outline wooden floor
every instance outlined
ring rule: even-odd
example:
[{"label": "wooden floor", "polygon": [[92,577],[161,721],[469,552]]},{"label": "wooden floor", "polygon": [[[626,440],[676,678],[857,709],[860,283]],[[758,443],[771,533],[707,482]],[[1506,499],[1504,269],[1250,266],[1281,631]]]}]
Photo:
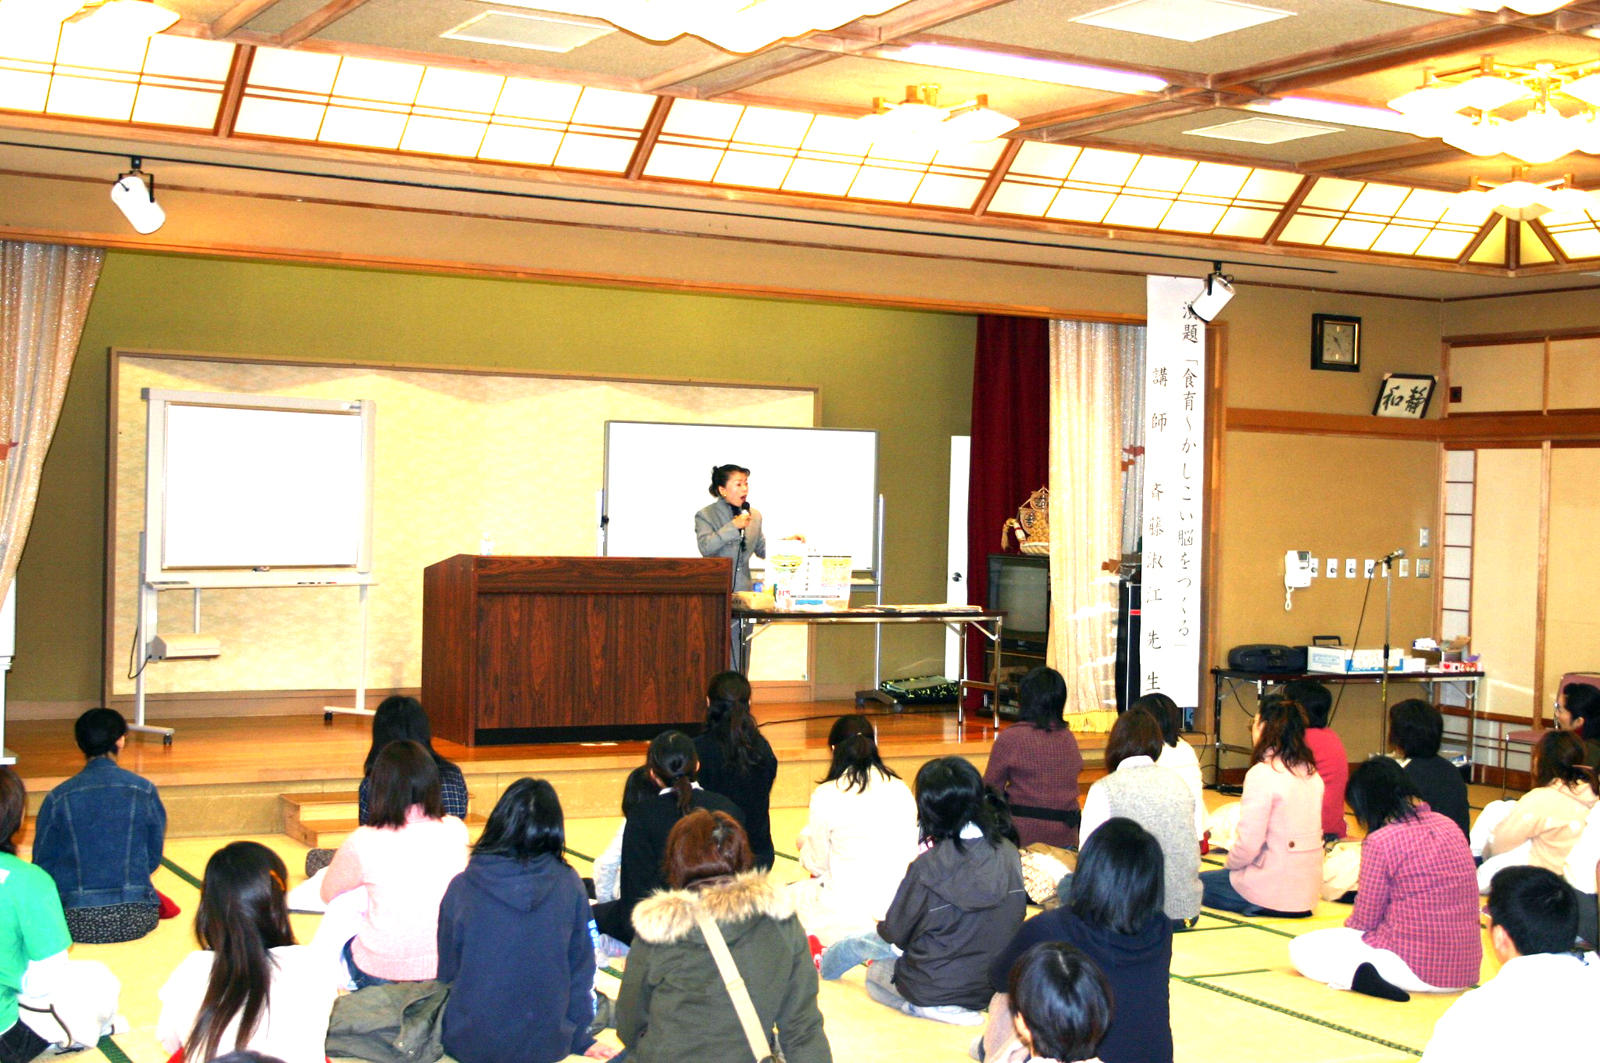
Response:
[{"label": "wooden floor", "polygon": [[[319,714],[275,717],[189,718],[154,722],[174,727],[178,733],[169,747],[156,736],[131,734],[119,762],[160,786],[276,782],[308,782],[358,775],[370,741],[369,719],[338,715],[327,725]],[[566,743],[468,747],[436,739],[436,749],[468,773],[534,772],[572,766],[581,759],[586,767],[634,766],[643,759],[646,742]],[[968,714],[965,727],[958,727],[954,709],[944,712],[873,713],[884,755],[986,754],[995,732],[988,716]],[[757,704],[754,715],[782,761],[827,760],[827,734],[837,716],[858,711],[851,700]],[[83,762],[68,721],[17,721],[7,725],[7,744],[17,756],[16,768],[31,792],[45,790],[81,769]],[[1082,735],[1079,743],[1097,749],[1104,744],[1104,735]]]}]

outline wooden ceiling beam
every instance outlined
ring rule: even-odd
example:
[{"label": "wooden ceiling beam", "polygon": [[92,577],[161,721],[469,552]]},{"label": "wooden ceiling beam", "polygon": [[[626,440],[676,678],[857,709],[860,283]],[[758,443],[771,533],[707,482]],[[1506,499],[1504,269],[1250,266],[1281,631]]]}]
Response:
[{"label": "wooden ceiling beam", "polygon": [[1263,244],[1269,246],[1275,245],[1291,219],[1305,201],[1316,182],[1316,177],[1308,176],[1303,178],[1263,238]]},{"label": "wooden ceiling beam", "polygon": [[217,38],[225,38],[277,4],[281,0],[241,0],[213,21],[210,25],[212,35]]},{"label": "wooden ceiling beam", "polygon": [[1389,172],[1399,169],[1459,160],[1463,155],[1460,151],[1435,138],[1364,152],[1322,158],[1300,164],[1297,168],[1299,172],[1323,176],[1353,178]]},{"label": "wooden ceiling beam", "polygon": [[1109,101],[1118,106],[1089,105],[1075,114],[1059,114],[1049,121],[1028,120],[1018,127],[1032,139],[1054,142],[1094,135],[1154,120],[1176,117],[1213,108],[1218,103],[1212,94],[1181,94],[1164,98]]},{"label": "wooden ceiling beam", "polygon": [[[757,70],[738,72],[729,77],[715,80],[697,90],[695,95],[699,98],[713,98],[740,91],[746,88],[824,63],[837,57],[833,54],[822,52],[812,52],[788,58]],[[792,109],[798,106],[809,110],[809,105],[804,105],[792,100],[787,106]]]},{"label": "wooden ceiling beam", "polygon": [[983,215],[992,201],[1004,177],[1023,146],[1023,140],[1009,139],[986,180],[970,211],[976,217]]},{"label": "wooden ceiling beam", "polygon": [[334,0],[320,9],[303,18],[278,35],[276,43],[279,47],[290,48],[315,35],[342,18],[368,3],[370,0]]},{"label": "wooden ceiling beam", "polygon": [[1249,84],[1268,79],[1301,73],[1344,61],[1389,53],[1405,48],[1438,44],[1442,41],[1453,42],[1485,29],[1482,23],[1470,19],[1447,18],[1441,21],[1362,39],[1344,42],[1308,52],[1284,56],[1266,62],[1217,73],[1210,78],[1211,87]]},{"label": "wooden ceiling beam", "polygon": [[624,174],[625,180],[636,181],[642,177],[652,152],[664,126],[673,102],[671,97],[660,96],[656,99],[639,140]]},{"label": "wooden ceiling beam", "polygon": [[1457,265],[1468,264],[1502,219],[1498,213],[1491,213],[1479,230],[1456,260]]},{"label": "wooden ceiling beam", "polygon": [[242,100],[256,46],[245,44],[236,46],[219,105],[217,118],[213,128],[216,137],[231,137]]}]

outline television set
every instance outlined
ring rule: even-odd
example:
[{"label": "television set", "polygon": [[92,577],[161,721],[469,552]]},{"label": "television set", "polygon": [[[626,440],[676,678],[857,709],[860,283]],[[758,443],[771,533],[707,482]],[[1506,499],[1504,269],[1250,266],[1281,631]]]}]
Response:
[{"label": "television set", "polygon": [[1045,556],[1001,554],[989,554],[988,609],[1006,613],[1002,629],[1002,648],[1043,654],[1047,644],[1050,609],[1049,557]]}]

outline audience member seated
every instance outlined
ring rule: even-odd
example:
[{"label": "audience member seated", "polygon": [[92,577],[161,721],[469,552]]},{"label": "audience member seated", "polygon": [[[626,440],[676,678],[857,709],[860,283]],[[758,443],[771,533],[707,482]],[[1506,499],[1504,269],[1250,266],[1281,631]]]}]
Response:
[{"label": "audience member seated", "polygon": [[[739,1010],[746,996],[754,1011],[751,1024],[766,1034],[761,1056],[785,1059],[789,1063],[831,1063],[832,1056],[817,999],[817,977],[802,928],[785,892],[761,873],[751,871],[754,859],[743,829],[727,812],[693,809],[674,824],[666,840],[664,860],[669,889],[639,902],[633,914],[637,935],[625,969],[617,1005],[616,1029],[632,1063],[677,1063],[694,1060],[750,1060],[754,1051]],[[720,937],[742,983],[742,991],[728,982],[712,949]]]},{"label": "audience member seated", "polygon": [[812,877],[788,887],[801,922],[821,946],[830,946],[843,937],[871,932],[886,914],[910,862],[918,854],[917,804],[906,784],[881,760],[872,723],[863,715],[848,715],[837,719],[828,736],[832,758],[827,775],[812,794],[807,822],[796,842],[800,863]]},{"label": "audience member seated", "polygon": [[[1063,899],[1062,906],[1029,919],[990,965],[991,987],[1003,994],[1018,959],[1044,942],[1063,942],[1082,951],[1107,978],[1116,1007],[1098,1047],[1104,1063],[1171,1063],[1174,1051],[1170,1017],[1169,981],[1173,935],[1171,922],[1162,909],[1164,855],[1156,838],[1132,819],[1115,817],[1084,837],[1070,895]],[[1004,1006],[1006,997],[997,995],[992,1002],[985,1040],[985,1058],[995,1055],[1003,1044],[1011,1019]]]},{"label": "audience member seated", "polygon": [[821,954],[822,977],[835,979],[861,962],[873,960],[866,977],[868,993],[879,1002],[908,1014],[960,1025],[979,1025],[991,992],[988,979],[990,962],[1021,925],[1027,902],[1018,850],[1003,834],[1004,826],[975,767],[961,757],[944,757],[924,763],[915,780],[920,837],[929,848],[912,861],[877,932],[843,939]]},{"label": "audience member seated", "polygon": [[1443,734],[1443,717],[1437,707],[1424,700],[1408,699],[1395,704],[1390,710],[1388,742],[1422,799],[1432,810],[1456,823],[1464,836],[1468,836],[1470,814],[1467,783],[1455,765],[1439,755]]},{"label": "audience member seated", "polygon": [[1113,1015],[1111,990],[1104,975],[1081,951],[1066,943],[1044,943],[1030,948],[1013,967],[1007,984],[1015,1040],[993,1058],[999,1063],[1102,1063],[1094,1053]]},{"label": "audience member seated", "polygon": [[618,899],[594,905],[593,914],[599,931],[625,945],[633,944],[634,930],[631,918],[634,907],[653,891],[669,887],[662,865],[668,836],[676,822],[696,808],[725,812],[740,820],[744,814],[735,802],[723,795],[704,790],[696,780],[699,766],[694,743],[680,731],[665,731],[650,742],[646,765],[657,792],[640,802],[626,817],[621,855]]},{"label": "audience member seated", "polygon": [[1006,798],[1023,846],[1042,842],[1060,848],[1074,848],[1078,843],[1080,814],[1078,781],[1083,762],[1076,739],[1063,717],[1067,694],[1064,678],[1056,670],[1042,666],[1029,671],[1019,683],[1018,723],[1000,732],[994,739],[982,781]]},{"label": "audience member seated", "polygon": [[46,872],[16,856],[16,839],[26,812],[26,790],[13,768],[0,765],[0,1063],[27,1063],[53,1047],[62,1050],[95,1046],[102,1035],[111,1032],[120,990],[119,982],[103,964],[91,961],[68,961],[68,950],[72,943],[57,888]]},{"label": "audience member seated", "polygon": [[337,994],[337,980],[311,947],[297,945],[289,921],[286,894],[287,869],[281,858],[260,843],[237,840],[214,853],[206,864],[194,933],[203,950],[190,953],[173,971],[159,993],[162,1006],[155,1034],[165,1050],[193,1063],[202,1063],[233,1050],[255,1050],[291,1063],[323,1063],[330,1012]]},{"label": "audience member seated", "polygon": [[627,817],[640,803],[657,795],[659,788],[651,778],[648,767],[642,765],[633,769],[626,778],[621,801],[622,822],[618,826],[607,846],[593,864],[594,897],[599,901],[615,901],[620,894],[620,875],[622,847]]},{"label": "audience member seated", "polygon": [[1346,837],[1347,829],[1344,813],[1346,788],[1349,771],[1348,755],[1339,736],[1329,725],[1333,702],[1332,695],[1325,684],[1313,680],[1304,679],[1288,682],[1283,691],[1285,696],[1301,705],[1307,716],[1306,742],[1312,751],[1317,771],[1323,782],[1322,829],[1324,843],[1337,841]]},{"label": "audience member seated", "polygon": [[1504,1063],[1509,1060],[1578,1060],[1594,1051],[1592,1026],[1582,1017],[1600,994],[1600,960],[1594,952],[1576,954],[1572,946],[1577,927],[1577,900],[1572,890],[1556,873],[1534,866],[1514,866],[1501,871],[1493,880],[1486,905],[1490,942],[1501,966],[1493,979],[1457,999],[1437,1022],[1421,1063]]},{"label": "audience member seated", "polygon": [[1589,813],[1579,840],[1570,853],[1564,866],[1564,878],[1579,894],[1579,939],[1591,949],[1600,946],[1600,895],[1600,802]]},{"label": "audience member seated", "polygon": [[1534,788],[1515,801],[1505,800],[1490,802],[1480,813],[1469,834],[1474,854],[1484,858],[1478,872],[1479,892],[1486,893],[1495,874],[1505,867],[1529,864],[1561,874],[1583,831],[1589,813],[1597,803],[1593,771],[1583,763],[1585,751],[1582,741],[1569,731],[1546,731],[1532,751]]},{"label": "audience member seated", "polygon": [[1558,729],[1573,733],[1583,740],[1586,750],[1584,763],[1592,769],[1600,771],[1600,688],[1586,683],[1567,683],[1559,693],[1554,718]]},{"label": "audience member seated", "polygon": [[427,980],[437,977],[437,930],[440,901],[452,879],[464,868],[467,858],[467,830],[461,819],[443,813],[438,767],[432,754],[418,742],[406,740],[385,745],[372,766],[369,822],[352,833],[337,851],[321,885],[321,898],[329,906],[313,943],[339,949],[351,984],[356,989],[389,982]]},{"label": "audience member seated", "polygon": [[522,778],[510,785],[496,805],[466,867],[446,888],[438,916],[438,979],[452,983],[441,1026],[444,1050],[459,1063],[556,1063],[572,1054],[609,1059],[615,1051],[595,1041],[589,1031],[596,1010],[594,953],[590,933],[590,905],[581,878],[565,861],[564,817],[558,797],[548,781]]},{"label": "audience member seated", "polygon": [[769,801],[777,770],[777,760],[767,739],[761,734],[750,712],[751,687],[746,677],[735,671],[725,671],[713,677],[709,688],[704,732],[693,741],[699,762],[698,783],[707,790],[729,798],[743,811],[742,819],[758,868],[768,871],[776,858],[770,824]]},{"label": "audience member seated", "polygon": [[1397,1001],[1409,1000],[1409,993],[1454,992],[1478,982],[1482,956],[1475,865],[1465,839],[1450,820],[1430,810],[1403,769],[1392,758],[1376,757],[1361,764],[1350,777],[1347,794],[1357,821],[1365,831],[1355,907],[1343,926],[1302,934],[1289,942],[1290,960],[1301,974],[1334,987]]},{"label": "audience member seated", "polygon": [[1204,798],[1204,785],[1198,758],[1193,746],[1182,739],[1183,713],[1171,697],[1158,692],[1135,699],[1129,706],[1128,711],[1142,709],[1155,718],[1162,730],[1163,746],[1156,760],[1157,765],[1176,772],[1187,784],[1194,797],[1196,829],[1196,838],[1202,838],[1205,834],[1207,811]]},{"label": "audience member seated", "polygon": [[84,768],[46,794],[37,819],[32,861],[47,871],[56,884],[73,940],[80,943],[116,943],[142,938],[157,926],[161,902],[150,878],[161,865],[167,816],[154,784],[116,764],[126,741],[127,725],[120,713],[105,707],[83,712],[74,725],[76,741],[87,760]]},{"label": "audience member seated", "polygon": [[[1114,817],[1128,818],[1152,834],[1160,845],[1164,869],[1164,910],[1169,919],[1180,925],[1192,925],[1201,911],[1202,890],[1199,878],[1200,856],[1193,834],[1193,795],[1177,773],[1159,766],[1155,760],[1163,744],[1160,725],[1149,713],[1132,707],[1117,718],[1109,737],[1104,759],[1109,774],[1091,786],[1084,804],[1080,844],[1084,844],[1102,824]],[[1058,887],[1058,895],[1064,904],[1074,876],[1068,875]]]},{"label": "audience member seated", "polygon": [[1321,898],[1323,850],[1321,824],[1323,784],[1315,769],[1315,758],[1305,741],[1306,715],[1297,703],[1280,695],[1264,697],[1252,726],[1253,749],[1252,765],[1246,773],[1238,813],[1237,830],[1224,867],[1200,873],[1206,907],[1252,915],[1308,917]]}]

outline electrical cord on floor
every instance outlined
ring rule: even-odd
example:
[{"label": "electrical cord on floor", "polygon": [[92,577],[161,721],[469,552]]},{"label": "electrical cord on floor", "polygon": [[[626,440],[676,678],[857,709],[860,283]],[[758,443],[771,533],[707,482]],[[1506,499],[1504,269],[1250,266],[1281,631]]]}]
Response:
[{"label": "electrical cord on floor", "polygon": [[[1360,612],[1359,612],[1356,632],[1351,644],[1352,651],[1358,647],[1373,583],[1377,570],[1376,565],[1372,572],[1368,574]],[[1330,727],[1336,717],[1342,696],[1348,684],[1339,684],[1339,688],[1329,714],[1328,720]],[[1383,707],[1383,711],[1387,712],[1387,707]]]}]

